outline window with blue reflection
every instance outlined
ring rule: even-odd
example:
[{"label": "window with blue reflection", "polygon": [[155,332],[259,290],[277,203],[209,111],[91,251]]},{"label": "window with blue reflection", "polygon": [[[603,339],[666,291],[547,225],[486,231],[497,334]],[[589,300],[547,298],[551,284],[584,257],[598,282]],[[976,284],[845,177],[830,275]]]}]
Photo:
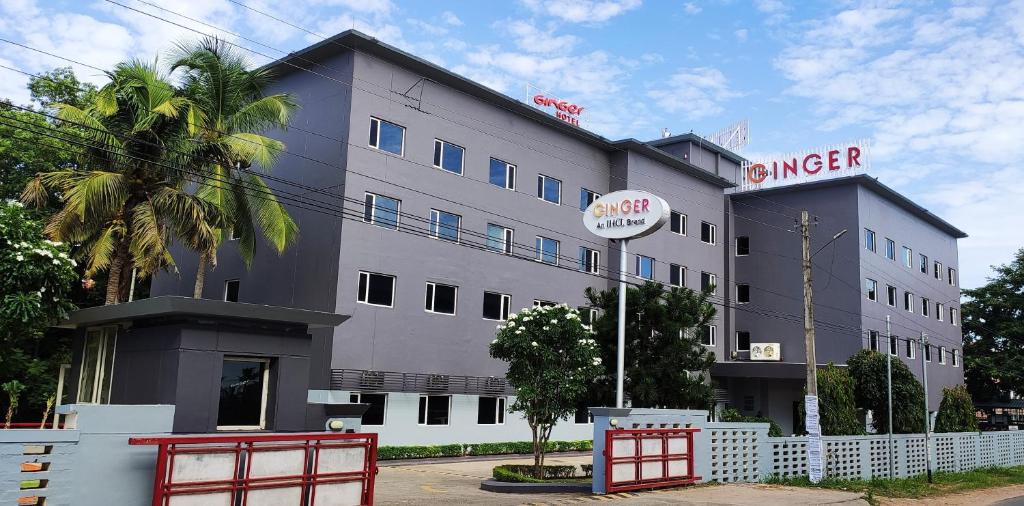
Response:
[{"label": "window with blue reflection", "polygon": [[494,185],[511,190],[515,190],[515,176],[516,166],[502,160],[491,158],[489,169],[489,182]]},{"label": "window with blue reflection", "polygon": [[555,265],[558,265],[559,243],[557,240],[538,236],[535,243],[536,253],[536,259],[542,262]]},{"label": "window with blue reflection", "polygon": [[438,210],[431,210],[430,221],[430,236],[440,239],[454,242],[458,242],[460,229],[461,217],[455,214]]},{"label": "window with blue reflection", "polygon": [[641,255],[637,255],[636,260],[636,270],[635,272],[637,277],[644,279],[653,280],[654,265],[655,261],[654,258]]},{"label": "window with blue reflection", "polygon": [[371,117],[370,128],[369,145],[380,150],[390,152],[397,155],[402,156],[404,152],[404,138],[405,128],[390,122],[376,118]]},{"label": "window with blue reflection", "polygon": [[544,175],[538,175],[537,197],[555,204],[560,204],[560,199],[561,181]]},{"label": "window with blue reflection", "polygon": [[463,175],[464,148],[463,147],[440,140],[435,140],[434,161],[434,166],[453,173]]},{"label": "window with blue reflection", "polygon": [[399,200],[384,196],[370,193],[366,193],[364,204],[364,221],[386,228],[397,229],[399,221],[400,204]]}]

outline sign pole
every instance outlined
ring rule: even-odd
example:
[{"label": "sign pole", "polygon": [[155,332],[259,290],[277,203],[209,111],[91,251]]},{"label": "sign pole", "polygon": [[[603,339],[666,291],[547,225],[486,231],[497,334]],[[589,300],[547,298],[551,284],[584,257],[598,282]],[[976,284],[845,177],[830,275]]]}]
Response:
[{"label": "sign pole", "polygon": [[894,466],[893,428],[893,416],[892,412],[893,408],[892,395],[892,367],[891,363],[892,359],[893,339],[891,332],[891,328],[890,315],[886,315],[887,344],[889,348],[887,351],[887,378],[888,400],[888,429],[889,469],[889,475],[890,479],[895,479]]},{"label": "sign pole", "polygon": [[627,245],[629,239],[620,239],[619,244],[620,248],[618,302],[617,339],[617,375],[616,408],[624,408],[624,374],[625,340],[626,298]]}]

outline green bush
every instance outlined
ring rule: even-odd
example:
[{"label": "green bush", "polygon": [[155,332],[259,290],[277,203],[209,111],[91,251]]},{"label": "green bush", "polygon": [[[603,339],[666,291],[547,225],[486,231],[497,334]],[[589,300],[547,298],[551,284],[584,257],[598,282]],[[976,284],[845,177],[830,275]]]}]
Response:
[{"label": "green bush", "polygon": [[747,416],[743,415],[737,410],[733,408],[724,408],[719,417],[720,421],[725,422],[758,423],[765,423],[769,424],[769,431],[768,435],[771,437],[781,437],[783,434],[780,426],[773,420],[767,417],[759,416]]},{"label": "green bush", "polygon": [[979,429],[974,406],[970,395],[965,385],[959,385],[943,389],[943,394],[935,424],[934,432],[975,432]]},{"label": "green bush", "polygon": [[[884,354],[869,350],[861,350],[852,356],[847,362],[850,377],[854,378],[855,390],[855,403],[858,408],[873,411],[873,427],[877,433],[888,433],[888,401],[887,397],[886,358]],[[924,418],[924,390],[909,368],[902,360],[895,359],[891,361],[892,375],[893,432],[902,434],[923,432],[925,427]]]},{"label": "green bush", "polygon": [[576,466],[572,465],[547,465],[543,466],[544,479],[537,478],[534,474],[534,465],[501,465],[493,468],[492,474],[495,480],[504,482],[525,483],[539,483],[548,480],[555,480],[568,479],[576,477]]},{"label": "green bush", "polygon": [[865,433],[863,425],[859,419],[855,403],[855,382],[846,368],[839,368],[830,362],[826,367],[817,371],[820,428],[823,435],[861,435]]},{"label": "green bush", "polygon": [[584,474],[585,477],[592,477],[593,471],[593,464],[581,464],[580,466],[581,470]]},{"label": "green bush", "polygon": [[[454,457],[469,455],[477,456],[490,455],[523,454],[533,454],[533,449],[531,441],[518,441],[514,442],[481,443],[469,444],[454,444],[430,446],[378,446],[378,460],[416,459],[421,458]],[[549,441],[545,446],[546,452],[583,451],[592,451],[592,440],[580,440],[578,441]]]}]

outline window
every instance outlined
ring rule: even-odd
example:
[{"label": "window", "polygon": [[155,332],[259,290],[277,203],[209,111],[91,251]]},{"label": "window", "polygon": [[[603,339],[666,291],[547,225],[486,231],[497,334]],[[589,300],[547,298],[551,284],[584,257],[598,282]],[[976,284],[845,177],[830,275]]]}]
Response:
[{"label": "window", "polygon": [[394,229],[398,229],[401,201],[396,199],[367,192],[365,195],[364,208],[364,221],[384,228]]},{"label": "window", "polygon": [[892,239],[886,238],[885,241],[885,255],[887,259],[895,261],[896,257],[896,250],[895,243]]},{"label": "window", "polygon": [[922,298],[921,303],[921,312],[922,316],[928,317],[930,309],[930,300],[927,298]]},{"label": "window", "polygon": [[920,261],[919,268],[921,273],[926,274],[928,273],[928,257],[923,254],[919,254],[919,263]]},{"label": "window", "polygon": [[957,282],[956,275],[956,269],[949,267],[947,270],[947,278],[949,286],[956,286]]},{"label": "window", "polygon": [[405,128],[393,123],[373,117],[370,117],[369,146],[377,149],[395,154],[400,156],[404,156],[404,140]]},{"label": "window", "polygon": [[715,274],[710,273],[706,272],[701,272],[701,291],[706,291],[710,290],[711,294],[717,294],[717,278]]},{"label": "window", "polygon": [[864,232],[865,244],[865,248],[870,251],[875,252],[877,251],[876,240],[876,235],[874,231],[865,228]]},{"label": "window", "polygon": [[905,352],[906,358],[912,360],[916,358],[916,351],[917,347],[915,342],[908,338],[905,342]]},{"label": "window", "polygon": [[514,233],[513,229],[498,225],[492,224],[488,224],[487,229],[487,247],[489,250],[509,255],[513,254],[513,241]]},{"label": "window", "polygon": [[950,323],[956,327],[959,323],[959,316],[957,308],[949,307],[950,319]]},{"label": "window", "polygon": [[535,260],[550,264],[557,265],[558,263],[559,250],[560,248],[559,241],[553,239],[537,236],[535,242]]},{"label": "window", "polygon": [[890,355],[894,356],[898,356],[898,341],[895,336],[887,337],[887,339],[889,342],[889,351]]},{"label": "window", "polygon": [[580,211],[585,211],[589,206],[592,203],[602,195],[592,191],[585,188],[581,188],[580,195]]},{"label": "window", "polygon": [[955,349],[951,351],[952,365],[954,367],[959,367],[959,351]]},{"label": "window", "polygon": [[933,262],[933,274],[935,279],[941,279],[942,275],[942,266],[941,262],[937,261]]},{"label": "window", "polygon": [[736,295],[737,303],[750,303],[750,284],[736,284]]},{"label": "window", "polygon": [[460,238],[461,216],[441,210],[431,209],[430,216],[430,235],[435,238],[454,242],[458,242]]},{"label": "window", "polygon": [[684,287],[686,278],[687,268],[683,266],[675,264],[670,264],[670,285],[678,287]]},{"label": "window", "polygon": [[701,241],[709,244],[713,245],[717,243],[716,230],[716,226],[712,224],[705,222],[701,222]]},{"label": "window", "polygon": [[670,214],[670,231],[676,234],[685,236],[687,233],[687,215],[672,211]]},{"label": "window", "polygon": [[909,292],[904,292],[904,307],[906,311],[910,312],[914,312],[914,295]]},{"label": "window", "polygon": [[946,349],[943,345],[938,348],[938,360],[939,364],[945,365],[946,363]]},{"label": "window", "polygon": [[579,270],[594,274],[599,274],[600,256],[600,251],[595,250],[584,247],[579,247]]},{"label": "window", "polygon": [[359,272],[359,277],[357,302],[371,305],[387,307],[393,307],[396,276],[365,272]]},{"label": "window", "polygon": [[548,202],[555,204],[560,204],[561,181],[541,174],[537,179],[537,197]]},{"label": "window", "polygon": [[494,397],[480,396],[478,404],[478,416],[477,423],[481,425],[503,425],[505,422],[505,411],[506,399],[503,397]]},{"label": "window", "polygon": [[717,339],[716,338],[716,334],[717,330],[715,324],[710,324],[703,327],[702,332],[702,340],[701,344],[705,346],[716,346]]},{"label": "window", "polygon": [[217,424],[217,430],[261,430],[266,428],[266,409],[268,396],[269,374],[269,360],[260,358],[225,357],[222,366]]},{"label": "window", "polygon": [[77,403],[88,404],[105,404],[109,403],[113,365],[115,354],[117,327],[106,327],[97,329],[91,329],[87,331],[84,342],[77,398]]},{"label": "window", "polygon": [[905,266],[909,268],[913,268],[913,256],[911,248],[904,246],[903,249],[903,257]]},{"label": "window", "polygon": [[491,157],[489,169],[489,180],[491,184],[510,190],[514,191],[516,187],[515,183],[516,179],[516,166],[507,162]]},{"label": "window", "polygon": [[654,258],[642,255],[636,255],[635,271],[635,275],[640,278],[650,280],[654,280],[654,272],[655,262]]},{"label": "window", "polygon": [[924,357],[925,361],[930,362],[931,362],[932,358],[931,357],[931,353],[932,345],[925,345],[924,348]]},{"label": "window", "polygon": [[231,302],[238,302],[239,298],[239,294],[240,282],[237,278],[232,280],[226,280],[224,285],[224,289],[223,300]]},{"label": "window", "polygon": [[877,301],[877,281],[866,277],[865,284],[866,292],[868,300]]},{"label": "window", "polygon": [[482,318],[490,320],[496,320],[503,321],[507,319],[510,313],[511,295],[494,292],[485,292],[483,298],[483,303]]},{"label": "window", "polygon": [[598,316],[598,309],[593,307],[585,306],[577,308],[580,315],[580,320],[583,325],[592,325],[597,320]]},{"label": "window", "polygon": [[448,425],[450,414],[450,396],[444,395],[421,395],[419,398],[419,410],[418,425]]},{"label": "window", "polygon": [[736,236],[736,256],[748,256],[750,252],[749,243],[749,236]]},{"label": "window", "polygon": [[539,299],[535,299],[533,302],[533,307],[553,307],[557,305],[556,302]]},{"label": "window", "polygon": [[897,289],[891,285],[887,285],[887,302],[889,306],[895,307],[897,304]]},{"label": "window", "polygon": [[879,331],[871,330],[869,332],[869,346],[871,351],[880,351]]},{"label": "window", "polygon": [[593,423],[593,418],[589,411],[588,407],[578,407],[574,414],[574,424],[588,424]]},{"label": "window", "polygon": [[433,162],[435,167],[442,169],[455,174],[462,175],[464,167],[464,156],[465,148],[439,139],[435,139],[434,150],[434,157]]},{"label": "window", "polygon": [[750,351],[750,333],[747,331],[736,331],[736,351]]},{"label": "window", "polygon": [[368,425],[377,426],[385,425],[386,416],[387,394],[379,393],[357,393],[350,394],[350,402],[357,404],[369,404],[367,410],[362,416],[361,425],[368,426]]},{"label": "window", "polygon": [[943,321],[944,317],[944,307],[942,303],[936,303],[935,308],[936,317],[938,321]]},{"label": "window", "polygon": [[432,282],[426,282],[425,310],[428,312],[453,315],[456,313],[458,286],[440,284]]}]

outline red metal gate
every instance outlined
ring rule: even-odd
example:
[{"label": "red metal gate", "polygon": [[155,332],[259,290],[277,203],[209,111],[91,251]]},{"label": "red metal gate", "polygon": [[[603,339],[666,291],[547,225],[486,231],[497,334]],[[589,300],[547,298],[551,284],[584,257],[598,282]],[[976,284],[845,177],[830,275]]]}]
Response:
[{"label": "red metal gate", "polygon": [[693,435],[700,430],[696,428],[649,428],[647,429],[618,429],[606,431],[605,450],[605,484],[607,493],[691,484],[701,479],[694,475]]},{"label": "red metal gate", "polygon": [[[372,505],[376,469],[377,435],[360,433],[292,433],[149,437],[129,438],[130,445],[158,445],[152,506],[168,506],[174,503],[242,505],[269,504],[286,506],[343,505]],[[175,496],[191,496],[172,501]]]}]

